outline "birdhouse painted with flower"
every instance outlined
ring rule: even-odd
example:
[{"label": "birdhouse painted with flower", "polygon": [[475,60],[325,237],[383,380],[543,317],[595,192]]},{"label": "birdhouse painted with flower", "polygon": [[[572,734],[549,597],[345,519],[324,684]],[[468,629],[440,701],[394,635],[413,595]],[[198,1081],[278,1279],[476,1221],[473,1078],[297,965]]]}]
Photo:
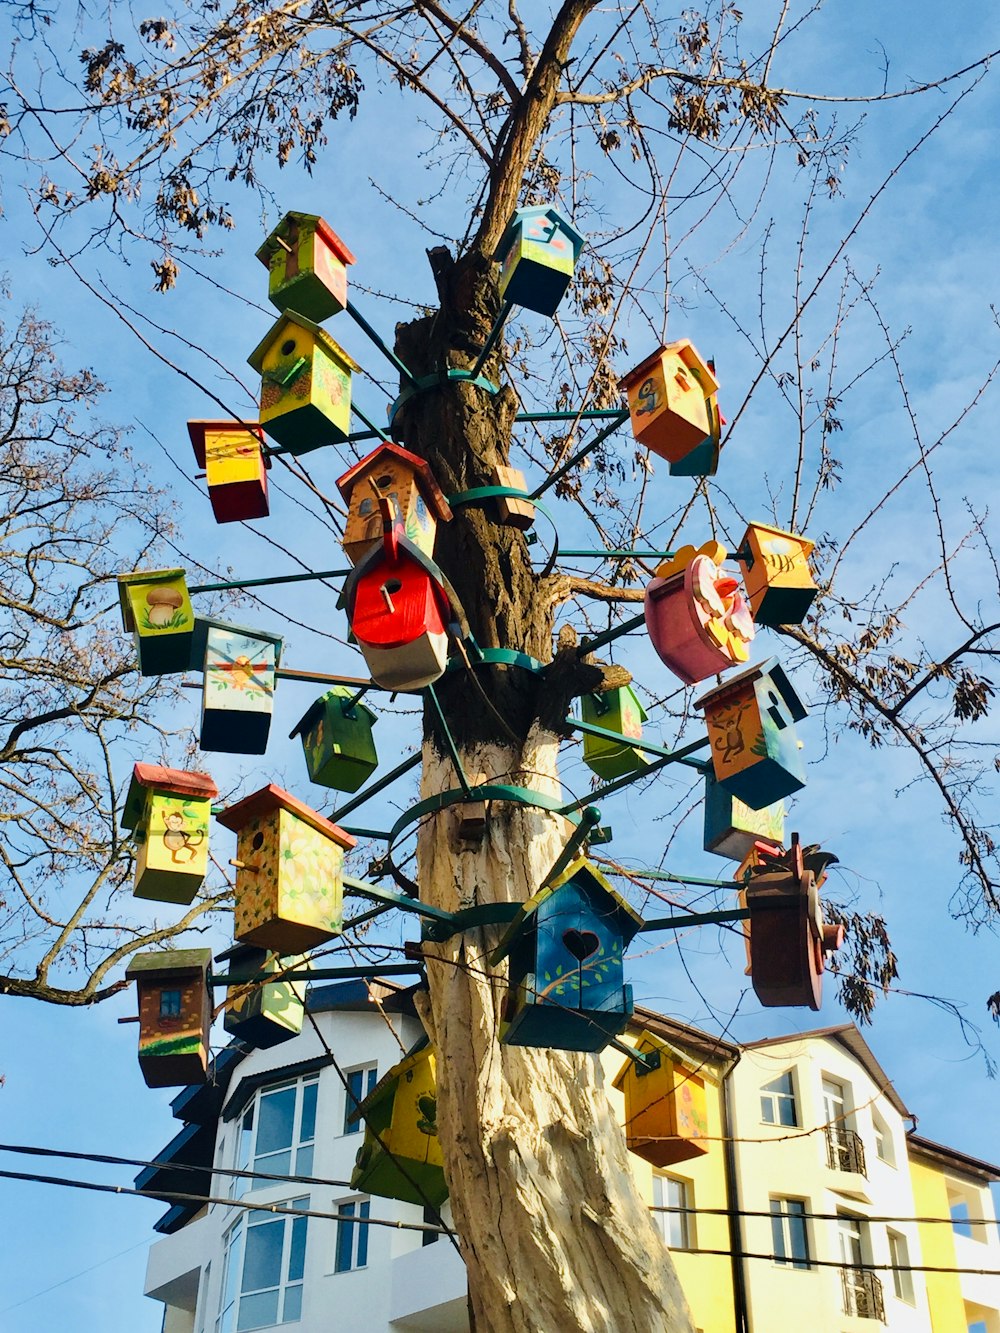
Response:
[{"label": "birdhouse painted with flower", "polygon": [[319,323],[342,311],[347,306],[347,279],[346,266],[355,262],[354,256],[325,220],[317,215],[291,211],[286,214],[257,252],[257,258],[269,271],[268,295],[271,303],[283,312],[291,311]]},{"label": "birdhouse painted with flower", "polygon": [[133,892],[135,897],[185,905],[192,902],[207,873],[211,803],[218,795],[216,784],[207,775],[143,763],[136,763],[122,814],[122,827],[131,832],[135,847],[135,875]]},{"label": "birdhouse painted with flower", "polygon": [[169,674],[188,670],[192,664],[192,646],[195,619],[182,568],[151,571],[137,571],[117,576],[123,628],[133,634],[139,661],[140,674],[146,676]]},{"label": "birdhouse painted with flower", "polygon": [[219,823],[238,834],[233,931],[237,941],[269,949],[281,955],[301,953],[338,935],[342,929],[343,855],[356,844],[354,838],[278,786],[269,785],[218,814]]},{"label": "birdhouse painted with flower", "polygon": [[272,714],[276,675],[282,644],[281,637],[263,631],[230,625],[218,620],[198,619],[196,637],[203,641],[203,693],[200,744],[201,750],[228,753],[265,754]]},{"label": "birdhouse painted with flower", "polygon": [[623,377],[619,386],[627,395],[633,434],[639,443],[672,463],[678,463],[699,446],[719,428],[718,410],[710,407],[710,402],[720,386],[709,363],[703,360],[688,339],[682,339],[664,346]]},{"label": "birdhouse painted with flower", "polygon": [[427,463],[416,455],[396,444],[383,443],[338,479],[337,486],[348,508],[343,543],[345,553],[354,566],[374,547],[382,543],[383,519],[379,504],[380,497],[391,502],[395,521],[400,524],[407,539],[428,557],[432,556],[437,523],[451,521],[452,512]]},{"label": "birdhouse painted with flower", "polygon": [[763,524],[754,523],[749,525],[735,557],[741,565],[753,616],[757,623],[771,626],[802,623],[818,591],[809,566],[808,556],[814,548],[814,543],[796,534]]},{"label": "birdhouse painted with flower", "polygon": [[351,1176],[350,1187],[366,1194],[439,1208],[448,1196],[437,1126],[436,1060],[434,1048],[425,1039],[385,1075],[361,1103],[351,1118],[364,1124],[365,1136]]},{"label": "birdhouse painted with flower", "polygon": [[310,780],[314,783],[348,793],[358,790],[376,769],[378,762],[372,731],[378,716],[355,697],[357,692],[342,686],[336,686],[315,701],[290,734],[290,738],[300,735]]},{"label": "birdhouse painted with flower", "polygon": [[755,627],[737,580],[724,571],[725,548],[711,542],[696,551],[687,546],[657,568],[657,575],[646,589],[644,604],[645,623],[658,656],[687,685],[747,661]]},{"label": "birdhouse painted with flower", "polygon": [[261,375],[260,423],[268,435],[294,455],[302,454],[322,445],[343,443],[347,440],[350,426],[352,372],[359,368],[343,349],[316,324],[301,315],[289,311],[279,319],[248,359],[248,364]]},{"label": "birdhouse painted with flower", "polygon": [[562,214],[552,207],[533,207],[517,210],[501,237],[495,257],[500,264],[499,289],[501,297],[515,305],[550,317],[554,315],[571,281],[584,244],[584,238]]},{"label": "birdhouse painted with flower", "polygon": [[212,1008],[211,993],[207,978],[212,953],[208,948],[141,953],[132,957],[125,974],[127,979],[136,981],[139,1013],[139,1064],[146,1086],[153,1088],[203,1083],[206,1077]]},{"label": "birdhouse painted with flower", "polygon": [[[230,983],[227,989],[223,1025],[226,1032],[253,1047],[266,1050],[300,1034],[303,1025],[306,982],[281,980],[279,974],[289,971],[303,972],[308,966],[308,959],[303,957],[279,958],[271,951],[247,944],[237,944],[217,957],[216,962],[225,962]],[[259,980],[262,973],[275,976],[275,980]]]},{"label": "birdhouse painted with flower", "polygon": [[727,791],[710,773],[705,774],[704,850],[742,863],[758,841],[780,848],[784,840],[785,806],[780,801],[756,811]]},{"label": "birdhouse painted with flower", "polygon": [[625,1100],[625,1128],[628,1149],[656,1167],[664,1167],[705,1154],[708,1150],[708,1115],[704,1076],[669,1044],[645,1030],[635,1044],[635,1051],[644,1058],[642,1062],[628,1059],[614,1079],[613,1086],[623,1093]]},{"label": "birdhouse painted with flower", "polygon": [[647,715],[631,686],[624,686],[603,693],[583,695],[581,699],[582,721],[615,733],[619,740],[583,734],[583,759],[585,764],[602,779],[608,780],[643,770],[649,761],[643,752],[628,744],[628,740],[641,740],[642,726],[647,719]]}]

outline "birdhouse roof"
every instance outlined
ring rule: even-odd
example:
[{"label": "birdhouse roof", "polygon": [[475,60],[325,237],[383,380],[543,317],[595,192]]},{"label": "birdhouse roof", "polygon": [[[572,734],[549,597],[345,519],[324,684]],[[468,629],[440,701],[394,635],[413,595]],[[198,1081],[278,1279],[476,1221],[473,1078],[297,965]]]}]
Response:
[{"label": "birdhouse roof", "polygon": [[435,1052],[427,1035],[423,1034],[410,1049],[402,1060],[390,1068],[374,1087],[347,1117],[349,1122],[355,1122],[365,1116],[390,1093],[394,1093],[402,1077],[415,1066],[429,1060],[434,1062]]},{"label": "birdhouse roof", "polygon": [[[707,1081],[714,1084],[718,1082],[705,1068],[690,1056],[669,1042],[644,1029],[634,1043],[634,1048],[641,1056],[658,1052],[662,1060],[667,1059],[683,1069],[688,1077],[695,1078],[700,1082]],[[638,1075],[638,1068],[634,1060],[628,1059],[613,1080],[613,1087],[622,1091],[629,1072],[634,1070]]]},{"label": "birdhouse roof", "polygon": [[270,784],[217,814],[216,818],[223,826],[238,832],[249,822],[278,810],[285,810],[345,849],[350,850],[356,845],[356,839],[307,805],[279,787]]},{"label": "birdhouse roof", "polygon": [[446,522],[453,518],[452,511],[426,460],[395,443],[385,441],[340,477],[336,484],[345,502],[349,503],[354,487],[370,473],[382,465],[387,458],[395,458],[414,474],[415,481],[424,499],[439,521]]},{"label": "birdhouse roof", "polygon": [[202,661],[208,645],[208,636],[211,629],[220,630],[257,640],[264,644],[273,644],[275,648],[275,665],[279,664],[283,641],[282,636],[254,627],[238,626],[214,617],[196,617],[193,634],[192,658],[195,663]]},{"label": "birdhouse roof", "polygon": [[[189,420],[186,424],[198,467],[206,467],[206,436],[209,431],[230,433],[235,436],[249,434],[258,440],[263,446],[264,438],[263,431],[257,422],[247,422],[228,420]],[[264,456],[265,467],[271,468],[272,464],[269,456],[265,451]]]},{"label": "birdhouse roof", "polygon": [[794,721],[800,721],[806,716],[808,711],[793,688],[787,675],[775,657],[758,664],[754,664],[731,677],[695,701],[695,708],[704,708],[707,704],[723,702],[729,694],[741,691],[749,684],[755,684],[758,679],[768,678],[773,687],[780,693]]},{"label": "birdhouse roof", "polygon": [[212,778],[205,774],[190,772],[147,763],[135,763],[122,817],[122,827],[128,830],[136,828],[141,821],[148,791],[153,790],[162,793],[197,799],[215,799],[218,795],[218,789]]},{"label": "birdhouse roof", "polygon": [[613,889],[607,880],[585,856],[574,861],[554,882],[540,889],[522,904],[490,957],[490,962],[495,965],[509,954],[515,943],[532,926],[532,919],[571,882],[585,893],[597,916],[611,918],[626,945],[643,925],[643,919],[627,901]]},{"label": "birdhouse roof", "polygon": [[[358,691],[345,687],[336,687],[316,699],[289,734],[290,739],[309,730],[331,702],[344,701],[353,697]],[[361,710],[366,714],[370,725],[374,725],[378,720],[378,715],[358,699],[352,706],[352,710]]]},{"label": "birdhouse roof", "polygon": [[126,979],[131,980],[137,977],[153,979],[158,976],[207,974],[211,961],[211,950],[207,948],[200,949],[170,950],[137,954],[132,958],[125,973]]},{"label": "birdhouse roof", "polygon": [[622,377],[619,382],[619,389],[626,390],[635,383],[646,377],[665,355],[675,355],[696,375],[706,398],[718,392],[719,384],[712,369],[707,362],[703,360],[689,339],[680,339],[663,346]]},{"label": "birdhouse roof", "polygon": [[279,237],[284,240],[283,233],[290,221],[294,221],[301,227],[305,225],[314,227],[316,233],[343,264],[354,264],[355,257],[343,241],[321,216],[289,210],[256,252],[256,257],[265,267],[269,267],[272,256],[280,246]]},{"label": "birdhouse roof", "polygon": [[517,229],[535,218],[544,217],[557,224],[573,245],[574,262],[579,258],[585,243],[585,236],[578,231],[570,220],[552,206],[536,206],[516,210],[506,227],[497,246],[494,257],[498,258],[508,250],[514,239]]},{"label": "birdhouse roof", "polygon": [[316,341],[332,358],[341,362],[353,372],[362,369],[339,344],[317,324],[302,315],[292,312],[285,312],[278,319],[261,342],[257,346],[247,359],[249,365],[258,372],[262,372],[264,358],[272,345],[291,324],[309,333]]},{"label": "birdhouse roof", "polygon": [[807,555],[814,549],[815,543],[799,534],[789,531],[780,529],[775,526],[755,521],[750,523],[738,549],[737,558],[748,542],[752,532],[757,532],[785,538],[797,544],[803,549],[803,553]]},{"label": "birdhouse roof", "polygon": [[129,587],[133,585],[154,585],[158,583],[170,583],[179,579],[184,580],[185,572],[181,567],[163,570],[135,571],[117,576],[119,598],[123,627],[128,632],[134,631],[135,626],[128,594]]}]

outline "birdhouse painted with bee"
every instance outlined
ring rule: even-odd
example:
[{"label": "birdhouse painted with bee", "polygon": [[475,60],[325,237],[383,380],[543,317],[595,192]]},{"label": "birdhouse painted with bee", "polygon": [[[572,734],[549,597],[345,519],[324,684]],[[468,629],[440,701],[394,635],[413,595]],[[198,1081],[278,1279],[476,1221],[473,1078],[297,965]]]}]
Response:
[{"label": "birdhouse painted with bee", "polygon": [[704,708],[715,778],[726,790],[756,811],[794,793],[805,785],[805,769],[795,725],[808,713],[776,659],[772,658],[736,675],[696,701],[695,707]]},{"label": "birdhouse painted with bee", "polygon": [[658,656],[681,680],[690,685],[748,660],[750,643],[754,636],[754,625],[737,580],[722,569],[725,548],[711,541],[696,551],[688,545],[658,567],[656,576],[645,590],[644,611],[647,629]]},{"label": "birdhouse painted with bee", "polygon": [[[289,971],[301,972],[309,966],[306,957],[279,958],[273,952],[248,944],[237,944],[215,958],[217,962],[226,962],[230,982],[226,994],[224,1024],[225,1031],[249,1045],[261,1049],[269,1049],[298,1035],[303,1027],[306,985],[304,981],[280,980],[280,974]],[[275,976],[275,980],[259,980],[262,973]]]},{"label": "birdhouse painted with bee", "polygon": [[319,323],[342,311],[347,306],[347,279],[346,266],[355,262],[354,256],[325,220],[317,215],[291,211],[286,214],[257,252],[257,258],[269,271],[268,299],[282,312],[291,311]]},{"label": "birdhouse painted with bee", "polygon": [[206,1077],[212,1008],[211,993],[207,978],[212,952],[208,948],[141,953],[131,959],[125,975],[137,984],[139,1019],[139,1064],[146,1086],[153,1088],[203,1083]]},{"label": "birdhouse painted with bee", "polygon": [[197,463],[204,470],[214,517],[218,523],[245,521],[267,516],[269,507],[266,475],[270,462],[263,449],[263,431],[255,424],[251,426],[237,421],[216,421],[188,420],[187,427]]},{"label": "birdhouse painted with bee", "polygon": [[581,699],[582,721],[615,733],[621,740],[583,734],[583,759],[585,764],[602,779],[609,780],[642,770],[650,763],[644,753],[627,742],[642,738],[642,726],[648,717],[631,686],[623,686],[603,693],[584,695]]},{"label": "birdhouse painted with bee", "polygon": [[192,664],[192,648],[195,619],[182,568],[151,571],[137,571],[117,576],[123,628],[133,634],[139,661],[140,674],[146,676],[169,674],[188,670]]},{"label": "birdhouse painted with bee", "polygon": [[350,1187],[364,1193],[438,1208],[448,1196],[437,1126],[436,1061],[434,1048],[425,1038],[382,1078],[350,1117],[363,1123],[366,1133],[351,1176]]},{"label": "birdhouse painted with bee", "polygon": [[303,316],[289,311],[279,319],[248,359],[248,364],[261,375],[260,423],[267,434],[295,456],[322,445],[343,443],[348,439],[351,409],[351,375],[359,368],[346,352],[316,324]]},{"label": "birdhouse painted with bee", "polygon": [[633,1010],[632,987],[624,982],[623,953],[643,920],[586,858],[579,858],[560,876],[523,904],[490,959],[494,965],[506,957],[509,961],[508,988],[501,1013],[501,1041],[506,1044],[597,1052],[624,1029]]},{"label": "birdhouse painted with bee", "polygon": [[238,833],[234,914],[234,934],[238,942],[256,945],[282,955],[301,953],[338,935],[342,930],[343,854],[356,845],[353,837],[278,786],[269,785],[218,814],[220,824]]},{"label": "birdhouse painted with bee", "polygon": [[[721,428],[726,423],[719,410],[717,393],[711,393],[706,401],[710,424],[710,433],[693,449],[679,460],[670,462],[669,470],[670,476],[703,477],[716,475],[720,456]],[[714,376],[715,370],[714,361],[710,360],[706,363]]]},{"label": "birdhouse painted with bee", "polygon": [[818,591],[809,566],[808,557],[814,547],[814,543],[796,534],[754,522],[748,526],[736,556],[741,565],[753,616],[757,623],[770,626],[802,623]]},{"label": "birdhouse painted with bee", "polygon": [[627,395],[633,433],[639,443],[672,463],[678,463],[720,429],[717,408],[710,408],[710,401],[720,387],[708,362],[704,362],[689,340],[682,339],[664,346],[621,379],[620,387]]},{"label": "birdhouse painted with bee", "polygon": [[314,783],[348,793],[358,790],[376,769],[378,762],[372,731],[378,716],[355,697],[357,692],[345,686],[336,686],[315,701],[290,734],[290,738],[300,735],[310,780]]},{"label": "birdhouse painted with bee", "polygon": [[201,750],[228,753],[265,754],[271,721],[277,667],[280,660],[282,638],[264,631],[229,625],[221,621],[198,618],[195,641],[203,642],[203,693],[200,744]]},{"label": "birdhouse painted with bee", "polygon": [[211,803],[218,795],[216,784],[206,775],[144,763],[136,763],[122,814],[122,827],[131,832],[135,847],[135,875],[133,892],[135,897],[185,905],[192,902],[207,873]]},{"label": "birdhouse painted with bee", "polygon": [[779,848],[783,845],[785,808],[781,801],[754,811],[719,784],[711,773],[706,773],[705,780],[704,850],[737,862],[743,862],[758,841]]},{"label": "birdhouse painted with bee", "polygon": [[704,1076],[669,1044],[645,1030],[634,1045],[643,1062],[628,1059],[613,1081],[613,1086],[623,1093],[625,1100],[625,1128],[628,1149],[656,1167],[664,1167],[708,1153],[708,1115]]},{"label": "birdhouse painted with bee", "polygon": [[531,207],[516,211],[501,238],[495,256],[500,265],[499,290],[503,299],[521,307],[549,317],[554,315],[571,281],[584,244],[584,238],[562,214],[552,207]]},{"label": "birdhouse painted with bee", "polygon": [[337,486],[348,508],[343,543],[345,553],[352,564],[357,565],[363,556],[383,541],[383,519],[379,504],[379,497],[391,501],[393,512],[407,539],[428,557],[432,556],[437,523],[451,521],[452,512],[427,463],[416,455],[396,444],[383,443],[338,479]]}]

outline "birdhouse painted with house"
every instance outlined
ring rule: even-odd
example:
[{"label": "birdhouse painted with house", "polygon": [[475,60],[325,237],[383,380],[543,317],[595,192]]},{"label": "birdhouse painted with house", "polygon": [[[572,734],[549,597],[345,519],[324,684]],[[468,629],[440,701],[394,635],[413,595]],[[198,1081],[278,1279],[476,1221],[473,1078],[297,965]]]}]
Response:
[{"label": "birdhouse painted with house", "polygon": [[233,934],[239,942],[254,944],[282,955],[301,953],[338,935],[342,930],[343,854],[355,845],[354,838],[278,786],[269,785],[218,814],[220,824],[238,833]]},{"label": "birdhouse painted with house", "polygon": [[523,904],[491,958],[493,965],[506,956],[509,960],[508,989],[502,1010],[501,1041],[506,1044],[597,1052],[624,1029],[633,1010],[632,987],[624,982],[623,952],[642,924],[641,918],[586,858],[580,858],[555,880]]},{"label": "birdhouse painted with house", "polygon": [[635,1044],[635,1051],[645,1059],[642,1063],[629,1059],[614,1079],[613,1086],[623,1093],[625,1100],[625,1128],[628,1149],[656,1167],[664,1167],[705,1154],[709,1150],[707,1101],[703,1074],[666,1042],[648,1032],[643,1032]]},{"label": "birdhouse painted with house", "polygon": [[374,547],[382,543],[383,519],[379,504],[379,497],[391,501],[395,521],[400,524],[407,539],[428,557],[432,556],[437,523],[451,521],[452,512],[427,463],[416,455],[396,444],[383,443],[338,479],[337,486],[349,510],[342,544],[348,559],[355,565]]},{"label": "birdhouse painted with house", "polygon": [[137,571],[117,576],[123,628],[133,634],[139,661],[140,674],[146,676],[169,674],[188,670],[192,664],[192,645],[195,619],[182,568],[151,571]]},{"label": "birdhouse painted with house", "polygon": [[350,1187],[368,1194],[438,1208],[448,1196],[437,1126],[436,1058],[434,1049],[425,1039],[393,1067],[368,1095],[351,1117],[365,1125],[365,1136],[351,1176]]},{"label": "birdhouse painted with house", "polygon": [[585,764],[602,779],[608,780],[643,770],[650,762],[643,752],[628,744],[629,740],[641,740],[642,726],[648,717],[631,686],[623,686],[603,693],[583,695],[581,699],[582,721],[615,733],[620,740],[583,734],[583,759]]},{"label": "birdhouse painted with house", "polygon": [[131,832],[135,847],[135,876],[133,893],[135,897],[185,905],[192,902],[207,873],[211,804],[218,794],[216,784],[206,775],[144,763],[136,763],[122,814],[122,827]]},{"label": "birdhouse painted with house", "polygon": [[[289,971],[303,972],[309,965],[306,957],[279,958],[272,951],[245,944],[237,944],[217,957],[216,962],[225,962],[230,983],[226,991],[224,1030],[253,1047],[266,1050],[300,1034],[303,1025],[306,985],[304,981],[280,980],[280,974]],[[259,980],[261,973],[276,976],[275,980]]]},{"label": "birdhouse painted with house", "polygon": [[719,783],[711,773],[706,773],[705,779],[704,850],[738,862],[743,862],[758,841],[777,847],[783,846],[785,807],[780,801],[756,811],[736,798]]},{"label": "birdhouse painted with house", "polygon": [[291,311],[319,323],[342,311],[347,306],[347,279],[346,266],[355,262],[355,257],[322,217],[300,212],[288,212],[257,252],[257,258],[269,271],[268,295],[271,303],[283,312]]},{"label": "birdhouse painted with house", "polygon": [[315,701],[290,734],[290,738],[300,735],[310,780],[314,783],[348,793],[358,790],[377,768],[378,760],[371,729],[377,720],[376,714],[356,698],[356,691],[344,686],[336,686]]},{"label": "birdhouse painted with house", "polygon": [[[710,425],[710,434],[679,460],[670,462],[669,470],[670,476],[700,477],[713,476],[717,473],[720,454],[721,429],[725,422],[719,411],[717,394],[713,393],[706,399]],[[709,360],[707,365],[714,376],[715,370],[714,361]]]},{"label": "birdhouse painted with house", "polygon": [[139,1064],[146,1086],[153,1088],[203,1083],[206,1077],[212,1008],[211,993],[207,978],[212,952],[208,948],[141,953],[131,959],[125,975],[137,984],[139,1019]]},{"label": "birdhouse painted with house", "polygon": [[639,443],[672,463],[678,463],[699,446],[719,428],[718,408],[710,408],[710,401],[720,387],[708,362],[704,362],[689,340],[681,339],[662,348],[623,377],[619,386],[627,395],[633,433]]},{"label": "birdhouse painted with house", "polygon": [[269,509],[266,473],[271,464],[263,449],[263,431],[256,423],[252,426],[236,421],[188,420],[187,427],[198,466],[205,470],[209,496],[216,521],[220,523],[250,520],[267,516]]},{"label": "birdhouse painted with house", "polygon": [[501,237],[495,257],[500,264],[499,291],[503,299],[521,307],[549,317],[554,315],[571,281],[584,244],[584,238],[562,214],[552,207],[533,207],[517,210]]},{"label": "birdhouse painted with house", "polygon": [[316,324],[303,316],[289,311],[279,319],[247,360],[252,368],[261,374],[260,423],[268,435],[294,455],[302,454],[322,445],[344,443],[350,430],[352,372],[359,368],[343,349]]},{"label": "birdhouse painted with house", "polygon": [[799,535],[754,522],[748,526],[736,556],[741,565],[753,616],[757,623],[772,626],[801,623],[815,598],[817,590],[809,565],[808,558],[815,544]]},{"label": "birdhouse painted with house", "polygon": [[689,685],[747,661],[755,627],[737,581],[722,568],[725,548],[711,541],[696,551],[690,545],[660,565],[644,596],[644,612],[647,629],[658,656],[683,682]]},{"label": "birdhouse painted with house", "polygon": [[195,639],[203,641],[203,693],[200,744],[202,751],[264,755],[267,745],[272,713],[277,668],[280,658],[282,638],[264,631],[229,625],[221,621],[198,619]]},{"label": "birdhouse painted with house", "polygon": [[775,657],[739,673],[697,700],[695,706],[704,709],[715,777],[724,789],[757,811],[788,796],[805,786],[805,769],[795,725],[807,712]]}]

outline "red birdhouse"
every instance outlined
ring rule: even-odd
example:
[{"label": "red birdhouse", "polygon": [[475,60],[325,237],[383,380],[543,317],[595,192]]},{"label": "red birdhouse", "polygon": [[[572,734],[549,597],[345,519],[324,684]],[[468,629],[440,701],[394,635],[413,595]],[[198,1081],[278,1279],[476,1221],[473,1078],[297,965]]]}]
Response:
[{"label": "red birdhouse", "polygon": [[748,645],[754,636],[754,624],[737,582],[720,567],[727,551],[712,541],[697,550],[687,545],[657,568],[657,575],[646,589],[644,607],[646,625],[658,657],[682,680],[690,685],[748,660]]},{"label": "red birdhouse", "polygon": [[205,470],[210,500],[216,521],[220,523],[249,520],[267,516],[269,512],[266,471],[271,466],[269,457],[263,452],[263,430],[257,425],[245,425],[238,421],[188,420],[188,431],[198,465]]}]

